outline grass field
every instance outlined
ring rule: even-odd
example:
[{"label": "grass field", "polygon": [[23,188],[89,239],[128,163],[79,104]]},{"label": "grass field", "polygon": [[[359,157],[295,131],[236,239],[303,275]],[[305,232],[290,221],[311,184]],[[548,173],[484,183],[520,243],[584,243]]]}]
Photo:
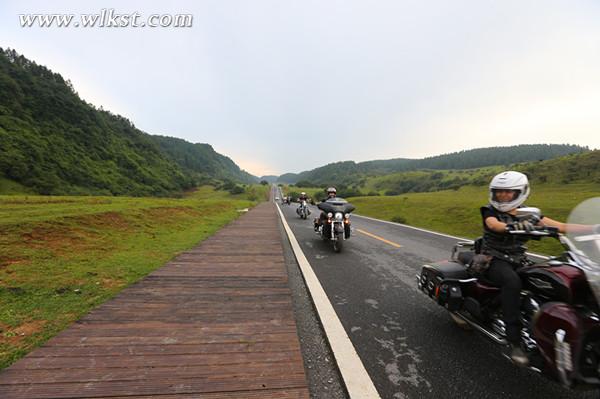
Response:
[{"label": "grass field", "polygon": [[[244,194],[233,196],[226,192],[215,191],[210,187],[203,187],[179,199],[157,198],[89,197],[0,196],[0,368],[4,368],[69,325],[94,307],[115,295],[119,291],[167,262],[179,253],[192,247],[238,216],[238,210],[257,204]],[[268,186],[256,186],[252,197],[266,198]]]},{"label": "grass field", "polygon": [[[458,190],[452,190],[422,193],[409,193],[396,196],[381,196],[348,198],[356,207],[356,213],[367,216],[406,224],[462,237],[471,238],[479,237],[482,231],[482,225],[479,207],[488,203],[487,187],[464,186]],[[600,196],[600,184],[588,184],[552,185],[535,185],[532,190],[532,194],[527,202],[527,206],[534,206],[540,208],[544,215],[556,220],[565,221],[573,208],[582,201],[588,198]],[[538,242],[531,242],[530,250],[550,254],[555,254],[560,251],[561,246],[554,240],[549,239]]]}]

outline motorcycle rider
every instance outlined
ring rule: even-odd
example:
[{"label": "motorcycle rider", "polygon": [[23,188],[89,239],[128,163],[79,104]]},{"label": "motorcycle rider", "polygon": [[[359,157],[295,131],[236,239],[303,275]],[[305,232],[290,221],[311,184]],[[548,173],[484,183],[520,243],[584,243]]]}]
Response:
[{"label": "motorcycle rider", "polygon": [[306,193],[307,192],[301,192],[298,198],[299,203],[300,202],[304,200],[304,201],[308,201],[308,197]]},{"label": "motorcycle rider", "polygon": [[[319,226],[322,224],[327,217],[325,213],[326,212],[321,211],[319,218],[315,218],[314,221],[314,231],[318,231]],[[328,187],[326,191],[327,191],[327,197],[324,199],[320,201],[324,202],[337,196],[337,191],[335,187]]]},{"label": "motorcycle rider", "polygon": [[517,230],[532,231],[535,226],[549,226],[557,228],[561,233],[565,233],[568,225],[543,216],[539,220],[527,221],[520,221],[516,218],[517,210],[527,199],[530,193],[528,178],[525,174],[514,171],[505,171],[495,176],[489,186],[489,204],[480,208],[484,229],[481,252],[492,257],[488,268],[484,273],[484,277],[501,289],[500,297],[507,338],[511,346],[510,356],[514,363],[520,366],[526,366],[529,360],[520,347],[520,335],[521,327],[519,318],[520,308],[520,293],[522,286],[521,280],[516,270],[522,266],[526,260],[524,243],[529,239],[527,235],[513,235],[508,232]]},{"label": "motorcycle rider", "polygon": [[[307,201],[305,202],[308,203],[308,195],[305,193],[307,192],[301,192],[298,198],[299,206],[297,210],[297,213],[299,213],[303,201]],[[310,210],[307,205],[308,216],[309,215],[311,214]]]}]

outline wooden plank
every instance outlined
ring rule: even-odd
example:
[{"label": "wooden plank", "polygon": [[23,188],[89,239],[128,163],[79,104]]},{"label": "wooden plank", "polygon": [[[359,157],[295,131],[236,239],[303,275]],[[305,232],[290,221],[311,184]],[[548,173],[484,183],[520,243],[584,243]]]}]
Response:
[{"label": "wooden plank", "polygon": [[[308,399],[309,397],[305,389],[275,389],[252,391],[219,392],[213,393],[204,393],[200,396],[196,394],[163,395],[159,399],[269,399],[273,398],[284,399]],[[111,399],[150,399],[156,397],[150,396],[139,396],[129,396],[125,397],[121,396],[117,397],[111,397]]]},{"label": "wooden plank", "polygon": [[298,367],[295,361],[285,362],[262,362],[234,364],[216,365],[210,364],[206,365],[166,366],[148,366],[142,367],[128,366],[124,369],[114,368],[95,367],[95,373],[91,374],[87,369],[83,368],[68,369],[64,368],[58,369],[42,369],[28,370],[26,374],[19,370],[7,370],[7,375],[10,379],[5,379],[1,385],[27,385],[32,383],[39,384],[82,382],[117,381],[138,381],[152,379],[160,379],[169,374],[175,375],[177,380],[200,378],[207,378],[216,375],[233,378],[262,378],[270,376],[278,376],[282,372],[277,368],[285,368],[288,375],[295,375],[303,372],[303,369]]},{"label": "wooden plank", "polygon": [[197,345],[179,345],[175,344],[167,345],[130,345],[74,346],[43,346],[26,356],[29,357],[63,357],[92,356],[96,357],[111,356],[135,356],[165,354],[166,355],[189,354],[203,354],[220,353],[222,354],[240,352],[244,353],[277,351],[291,351],[297,349],[297,344],[288,341],[280,342],[268,341],[270,342],[262,342],[230,343],[226,345],[218,343],[209,343]]},{"label": "wooden plank", "polygon": [[149,379],[137,381],[107,381],[67,383],[0,385],[0,397],[14,399],[34,398],[39,399],[62,398],[90,398],[108,396],[146,395],[159,397],[164,394],[221,392],[225,391],[293,388],[306,387],[304,373],[273,376],[253,377],[202,377],[187,379],[170,378],[166,376],[161,379]]}]

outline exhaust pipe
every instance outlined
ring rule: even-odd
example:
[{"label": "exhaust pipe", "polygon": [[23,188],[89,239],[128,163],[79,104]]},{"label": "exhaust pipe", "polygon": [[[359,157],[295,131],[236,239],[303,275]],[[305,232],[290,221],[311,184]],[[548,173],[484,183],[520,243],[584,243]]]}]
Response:
[{"label": "exhaust pipe", "polygon": [[508,341],[504,338],[490,331],[489,331],[482,327],[477,323],[472,320],[468,317],[458,312],[452,313],[467,323],[472,327],[486,336],[497,344],[502,345],[508,345]]}]

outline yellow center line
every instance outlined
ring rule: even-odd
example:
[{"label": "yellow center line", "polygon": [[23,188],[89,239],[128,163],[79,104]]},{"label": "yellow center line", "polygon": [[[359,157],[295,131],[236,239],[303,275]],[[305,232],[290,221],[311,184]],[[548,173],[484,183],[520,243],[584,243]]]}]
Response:
[{"label": "yellow center line", "polygon": [[356,231],[386,243],[397,248],[401,248],[403,246],[401,245],[396,243],[385,239],[381,237],[368,232],[361,229],[356,229]]}]

